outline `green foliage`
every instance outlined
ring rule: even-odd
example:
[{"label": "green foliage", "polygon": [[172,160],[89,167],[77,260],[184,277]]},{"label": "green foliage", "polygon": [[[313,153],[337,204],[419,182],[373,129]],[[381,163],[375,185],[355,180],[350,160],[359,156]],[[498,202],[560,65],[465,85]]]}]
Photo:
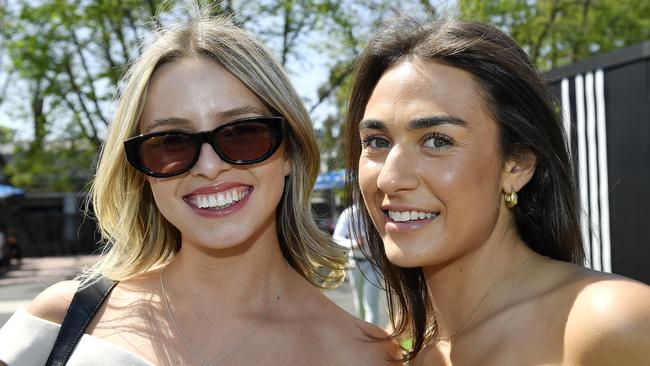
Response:
[{"label": "green foliage", "polygon": [[[320,88],[319,93],[322,98],[328,98],[333,99],[337,112],[329,115],[322,121],[321,129],[319,131],[319,146],[321,150],[325,165],[328,170],[336,170],[345,168],[345,161],[342,153],[343,149],[341,135],[342,129],[342,125],[348,97],[351,86],[350,72],[352,68],[353,59],[347,61],[343,61],[331,68],[328,83]],[[336,84],[336,88],[332,87]]]},{"label": "green foliage", "polygon": [[10,128],[2,126],[0,126],[0,144],[7,144],[13,141],[16,131]]},{"label": "green foliage", "polygon": [[[19,0],[8,2],[0,2],[0,103],[34,132],[33,140],[18,145],[12,161],[6,169],[12,183],[34,190],[78,190],[90,173],[93,159],[110,119],[111,104],[119,81],[130,62],[142,52],[143,40],[154,29],[172,19],[188,13],[178,0],[84,0]],[[232,15],[236,23],[250,31],[265,42],[289,72],[311,67],[315,59],[327,66],[326,76],[315,97],[306,97],[307,108],[318,118],[318,135],[325,165],[331,170],[343,167],[340,133],[350,87],[350,71],[355,59],[380,21],[397,13],[438,15],[446,12],[426,0],[299,0],[229,1],[212,1],[212,13]],[[650,2],[606,0],[458,0],[458,12],[463,18],[487,21],[499,26],[521,43],[540,67],[547,69],[650,38]],[[12,140],[12,131],[0,130],[0,142]],[[311,91],[301,91],[305,96]]]},{"label": "green foliage", "polygon": [[[36,123],[40,113],[46,124],[50,120],[75,121],[80,128],[81,138],[90,140],[97,145],[101,138],[101,131],[108,123],[108,103],[112,99],[114,89],[106,85],[116,85],[130,59],[138,54],[141,46],[141,35],[147,28],[134,19],[153,19],[157,1],[150,1],[154,9],[143,7],[140,1],[95,0],[81,3],[69,0],[46,0],[33,7],[26,0],[17,5],[13,19],[8,25],[10,36],[7,42],[7,49],[12,61],[12,67],[28,85],[28,93],[33,96],[31,109]],[[44,110],[35,110],[35,102],[43,104]],[[44,137],[37,134],[36,138]]]},{"label": "green foliage", "polygon": [[[528,53],[535,64],[543,71],[591,57],[597,54],[650,39],[650,1],[641,2],[629,0],[458,0],[456,11],[461,18],[492,23],[511,35]],[[353,54],[333,58],[338,61],[331,66],[329,81],[322,86],[319,94],[337,106],[336,112],[326,117],[319,132],[319,140],[326,166],[330,169],[342,168],[344,163],[341,154],[342,148],[339,136],[350,90],[349,71],[355,56],[363,47],[371,29],[366,33],[354,32],[360,23],[351,17],[358,13],[347,8],[339,20],[341,29],[347,36],[346,41]],[[409,14],[428,14],[434,17],[445,13],[445,9],[438,9],[425,0],[418,2],[402,2],[397,8],[403,10],[409,6],[414,8]],[[375,4],[373,24],[390,15],[393,8]]]},{"label": "green foliage", "polygon": [[[0,40],[10,59],[6,75],[15,75],[21,83],[4,83],[9,97],[0,100],[34,132],[33,140],[16,147],[12,163],[5,169],[13,183],[33,190],[75,190],[82,175],[88,176],[91,169],[92,157],[100,144],[110,119],[110,105],[121,77],[131,61],[141,53],[144,39],[154,29],[190,11],[182,1],[156,0],[89,0],[81,2],[73,0],[18,0],[0,9],[3,24]],[[349,1],[327,0],[269,0],[260,2],[198,1],[212,4],[211,13],[232,15],[235,22],[257,35],[272,49],[289,72],[308,61],[308,54],[322,54],[331,69],[329,79],[320,89],[316,100],[308,101],[308,109],[313,110],[323,103],[341,104],[341,88],[347,80],[349,67],[374,22],[383,17],[389,4],[402,4],[380,0]],[[327,140],[322,142],[326,149],[338,151],[337,131],[340,121],[339,112],[325,120]],[[341,159],[332,159],[333,165]]]},{"label": "green foliage", "polygon": [[[328,80],[318,89],[318,99],[311,107],[312,112],[320,103],[328,102],[335,106],[335,111],[329,114],[323,119],[318,133],[319,143],[322,153],[321,157],[327,170],[335,170],[344,168],[345,163],[341,135],[346,108],[351,86],[351,73],[355,59],[366,44],[373,31],[382,20],[393,15],[407,11],[419,14],[435,15],[437,12],[435,7],[425,0],[419,1],[376,1],[354,2],[336,2],[330,9],[328,20],[332,23],[336,33],[330,33],[335,42],[319,49],[321,53],[329,56],[332,62],[329,68]],[[360,20],[359,14],[367,14],[365,21]]]},{"label": "green foliage", "polygon": [[130,0],[96,0],[80,2],[69,0],[53,0],[31,1],[23,0],[14,2],[2,10],[6,11],[1,38],[10,60],[7,74],[15,74],[21,83],[6,84],[6,98],[0,100],[10,106],[11,114],[29,116],[24,125],[31,123],[34,134],[33,140],[16,147],[12,162],[5,169],[12,183],[33,190],[77,190],[88,177],[94,155],[110,118],[108,114],[116,85],[129,61],[140,52],[142,35],[149,31],[146,22],[156,18],[155,12],[160,0],[148,1],[144,7],[142,1]]},{"label": "green foliage", "polygon": [[9,180],[12,185],[24,188],[30,191],[46,191],[75,192],[81,190],[86,185],[88,170],[92,163],[95,151],[88,146],[73,144],[69,141],[64,143],[57,143],[42,150],[26,148],[17,145],[12,161],[5,167],[5,174],[10,177]]},{"label": "green foliage", "polygon": [[532,59],[543,71],[584,59],[597,54],[650,39],[650,2],[629,0],[539,0],[535,1],[513,0],[459,0],[459,11],[462,18],[492,23],[511,35],[528,53]]}]

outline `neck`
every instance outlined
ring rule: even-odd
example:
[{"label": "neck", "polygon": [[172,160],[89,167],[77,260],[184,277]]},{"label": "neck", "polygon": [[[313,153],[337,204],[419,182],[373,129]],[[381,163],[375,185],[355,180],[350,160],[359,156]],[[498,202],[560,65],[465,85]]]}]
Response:
[{"label": "neck", "polygon": [[494,233],[488,240],[475,250],[452,262],[439,266],[422,268],[425,277],[438,328],[438,338],[445,340],[449,340],[460,335],[474,324],[478,323],[488,314],[489,310],[504,300],[503,291],[511,288],[520,274],[526,270],[528,266],[541,257],[526,246],[515,231],[514,227],[499,233]]},{"label": "neck", "polygon": [[282,254],[274,227],[248,242],[239,244],[236,248],[220,250],[209,250],[183,241],[182,248],[164,270],[164,284],[169,298],[177,308],[188,306],[199,309],[208,309],[214,314],[231,311],[241,304],[267,303],[269,298],[273,298],[286,282],[291,271]]}]

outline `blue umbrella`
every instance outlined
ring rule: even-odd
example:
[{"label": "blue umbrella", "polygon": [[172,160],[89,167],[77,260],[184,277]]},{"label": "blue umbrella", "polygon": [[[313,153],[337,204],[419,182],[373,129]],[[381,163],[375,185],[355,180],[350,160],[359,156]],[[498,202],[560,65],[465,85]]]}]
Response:
[{"label": "blue umbrella", "polygon": [[24,190],[19,188],[14,187],[9,185],[0,184],[0,199],[5,198],[7,198],[13,196],[24,195]]},{"label": "blue umbrella", "polygon": [[336,171],[328,172],[318,175],[314,190],[325,190],[330,189],[345,188],[345,170],[338,170]]}]

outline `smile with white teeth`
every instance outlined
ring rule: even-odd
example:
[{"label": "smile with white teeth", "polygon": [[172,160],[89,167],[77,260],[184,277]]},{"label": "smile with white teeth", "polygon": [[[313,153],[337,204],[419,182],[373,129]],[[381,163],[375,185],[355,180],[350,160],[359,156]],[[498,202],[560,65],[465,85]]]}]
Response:
[{"label": "smile with white teeth", "polygon": [[388,215],[390,219],[396,222],[403,222],[419,220],[435,218],[437,215],[436,213],[417,211],[397,211],[389,210]]},{"label": "smile with white teeth", "polygon": [[245,197],[249,193],[249,189],[236,188],[212,194],[199,194],[186,197],[189,203],[203,209],[222,209],[233,205]]}]

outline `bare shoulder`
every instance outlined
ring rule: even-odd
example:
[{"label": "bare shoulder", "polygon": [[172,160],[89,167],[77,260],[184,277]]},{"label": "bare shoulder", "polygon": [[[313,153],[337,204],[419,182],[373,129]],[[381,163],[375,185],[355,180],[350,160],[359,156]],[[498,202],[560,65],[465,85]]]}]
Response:
[{"label": "bare shoulder", "polygon": [[[364,356],[363,360],[372,360],[372,362],[366,361],[368,365],[396,365],[398,360],[402,360],[402,351],[397,342],[393,339],[389,338],[388,334],[382,329],[373,324],[368,323],[359,319],[355,318],[359,332],[360,341],[365,343],[369,346],[367,350],[368,355]],[[360,365],[364,363],[357,363]]]},{"label": "bare shoulder", "polygon": [[319,342],[312,342],[319,345],[321,349],[317,352],[321,361],[325,364],[369,366],[384,365],[397,365],[395,361],[401,359],[401,351],[396,342],[389,339],[387,333],[379,327],[356,318],[323,296],[318,308],[312,308],[309,315],[302,313],[309,317],[310,326],[313,339]]},{"label": "bare shoulder", "polygon": [[39,294],[26,309],[27,312],[37,317],[56,323],[61,324],[74,295],[79,285],[79,281],[62,281],[50,286]]},{"label": "bare shoulder", "polygon": [[401,350],[395,341],[389,338],[387,333],[379,327],[354,317],[346,313],[349,317],[344,325],[342,324],[337,330],[331,329],[330,331],[336,335],[330,339],[333,341],[330,348],[338,350],[332,354],[331,364],[352,364],[361,366],[366,365],[370,366],[381,365],[396,365],[396,361],[401,359]]},{"label": "bare shoulder", "polygon": [[577,364],[600,365],[650,365],[650,287],[644,284],[624,277],[586,270],[582,274],[572,307],[568,316],[565,331],[565,344],[567,355],[572,356]]}]

